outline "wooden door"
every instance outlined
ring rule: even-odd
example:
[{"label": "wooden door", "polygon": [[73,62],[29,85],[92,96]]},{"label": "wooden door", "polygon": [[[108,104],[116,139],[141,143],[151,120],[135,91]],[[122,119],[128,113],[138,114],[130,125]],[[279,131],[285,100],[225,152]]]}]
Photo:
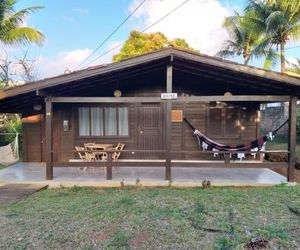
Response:
[{"label": "wooden door", "polygon": [[[142,150],[163,150],[164,148],[163,128],[162,115],[162,108],[160,104],[141,104],[139,108],[139,148]],[[140,155],[142,159],[158,159],[162,157],[163,153],[141,153]]]},{"label": "wooden door", "polygon": [[22,119],[23,139],[23,161],[28,162],[41,162],[42,160],[42,117],[39,115],[29,117],[25,118]]}]

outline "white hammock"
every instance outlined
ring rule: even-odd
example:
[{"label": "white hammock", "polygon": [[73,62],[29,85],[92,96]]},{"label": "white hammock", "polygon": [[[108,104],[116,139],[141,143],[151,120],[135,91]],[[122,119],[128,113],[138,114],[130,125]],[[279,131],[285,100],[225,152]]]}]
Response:
[{"label": "white hammock", "polygon": [[16,136],[14,140],[9,144],[5,146],[1,146],[0,149],[0,163],[3,164],[11,164],[17,162],[19,159],[18,139],[18,133],[16,133]]}]

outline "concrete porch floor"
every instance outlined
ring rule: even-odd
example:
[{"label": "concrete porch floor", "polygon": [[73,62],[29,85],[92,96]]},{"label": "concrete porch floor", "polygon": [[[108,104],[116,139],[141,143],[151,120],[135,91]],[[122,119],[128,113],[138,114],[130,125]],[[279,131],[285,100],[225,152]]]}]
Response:
[{"label": "concrete porch floor", "polygon": [[[137,167],[125,167],[113,168],[113,181],[106,180],[106,170],[99,168],[90,168],[85,171],[81,170],[77,167],[59,168],[54,168],[54,179],[51,181],[45,181],[45,163],[18,163],[0,171],[0,182],[5,183],[16,183],[14,182],[29,183],[40,182],[47,183],[51,186],[55,186],[64,185],[68,186],[73,185],[110,186],[120,186],[120,181],[124,180],[125,184],[135,184],[137,177],[142,185],[168,185],[168,181],[164,181],[165,168],[161,167],[145,167],[141,168]],[[200,186],[203,180],[210,180],[214,186],[248,186],[273,185],[288,181],[285,177],[267,168],[258,169],[252,168],[187,168],[173,167],[172,172],[173,186]]]}]

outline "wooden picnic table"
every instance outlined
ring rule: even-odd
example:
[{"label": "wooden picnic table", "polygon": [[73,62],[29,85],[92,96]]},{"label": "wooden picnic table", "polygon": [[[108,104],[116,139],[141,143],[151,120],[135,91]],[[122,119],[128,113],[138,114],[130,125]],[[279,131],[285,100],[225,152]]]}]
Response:
[{"label": "wooden picnic table", "polygon": [[[113,144],[94,144],[90,145],[87,145],[86,148],[90,150],[106,150],[113,147],[115,145]],[[101,160],[104,155],[105,157],[106,153],[107,152],[93,152],[93,153],[96,158],[96,159]]]},{"label": "wooden picnic table", "polygon": [[90,145],[86,146],[88,149],[93,150],[106,150],[113,147],[115,145],[113,144],[92,144],[94,145]]}]

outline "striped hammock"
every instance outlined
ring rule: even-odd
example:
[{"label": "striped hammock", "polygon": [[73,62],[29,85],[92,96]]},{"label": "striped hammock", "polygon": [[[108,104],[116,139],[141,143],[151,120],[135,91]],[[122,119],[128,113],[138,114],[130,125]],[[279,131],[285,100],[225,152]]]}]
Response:
[{"label": "striped hammock", "polygon": [[257,139],[252,141],[248,144],[244,144],[233,146],[222,144],[215,141],[209,138],[192,126],[192,125],[185,117],[184,119],[186,123],[191,127],[193,131],[193,135],[197,136],[198,143],[200,148],[201,146],[203,150],[218,151],[228,151],[232,152],[239,151],[257,151],[262,149],[267,141],[272,140],[273,140],[275,135],[281,128],[287,124],[288,120],[284,122],[284,123],[274,130],[263,136]]}]

